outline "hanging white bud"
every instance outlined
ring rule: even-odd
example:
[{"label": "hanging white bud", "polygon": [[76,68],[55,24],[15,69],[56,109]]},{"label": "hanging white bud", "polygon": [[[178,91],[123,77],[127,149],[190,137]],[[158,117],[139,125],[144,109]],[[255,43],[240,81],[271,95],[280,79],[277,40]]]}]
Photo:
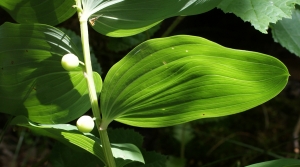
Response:
[{"label": "hanging white bud", "polygon": [[64,69],[69,71],[74,69],[79,66],[79,60],[77,56],[71,53],[67,53],[69,54],[66,54],[62,57],[61,62],[61,64]]},{"label": "hanging white bud", "polygon": [[84,133],[88,133],[92,131],[94,127],[94,121],[92,117],[85,115],[84,115],[80,117],[77,121],[76,125],[79,131]]}]

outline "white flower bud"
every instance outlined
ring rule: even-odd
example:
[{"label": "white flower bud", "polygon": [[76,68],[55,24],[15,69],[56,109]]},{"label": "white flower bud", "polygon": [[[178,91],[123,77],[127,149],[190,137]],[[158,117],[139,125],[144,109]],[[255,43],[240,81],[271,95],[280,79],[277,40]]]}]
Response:
[{"label": "white flower bud", "polygon": [[79,60],[77,56],[73,54],[69,53],[65,55],[64,55],[61,60],[61,64],[64,69],[69,71],[74,69],[79,66]]},{"label": "white flower bud", "polygon": [[88,133],[92,131],[94,127],[94,121],[92,117],[85,115],[82,116],[78,119],[76,124],[79,131],[84,133]]}]

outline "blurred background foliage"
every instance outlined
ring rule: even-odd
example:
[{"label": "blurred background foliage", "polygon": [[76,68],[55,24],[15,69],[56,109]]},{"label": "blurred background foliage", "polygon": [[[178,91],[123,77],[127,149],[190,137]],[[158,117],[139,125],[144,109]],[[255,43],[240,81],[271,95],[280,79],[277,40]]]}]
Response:
[{"label": "blurred background foliage", "polygon": [[[277,97],[262,105],[245,112],[225,117],[200,120],[172,127],[152,129],[148,128],[134,128],[138,132],[144,136],[143,146],[146,150],[159,152],[168,156],[167,167],[240,167],[251,164],[283,157],[294,158],[298,157],[296,146],[298,139],[293,140],[293,134],[299,118],[300,78],[300,59],[285,49],[279,44],[274,42],[270,29],[268,34],[263,34],[253,28],[250,24],[244,22],[233,14],[225,14],[220,10],[215,9],[204,14],[186,17],[177,17],[167,19],[160,24],[145,32],[131,37],[121,38],[112,38],[99,34],[90,27],[90,44],[98,64],[94,64],[95,70],[99,72],[104,79],[108,69],[130,51],[134,47],[147,39],[162,37],[175,20],[178,24],[168,35],[186,34],[203,37],[227,47],[260,52],[274,56],[281,60],[289,69],[291,76],[287,87]],[[13,127],[4,128],[9,116],[1,114],[0,119],[0,125],[2,140],[0,146],[0,166],[11,167],[15,166],[26,167],[51,166],[51,150],[57,147],[54,141],[44,137],[36,136],[25,129]],[[76,14],[74,16],[58,26],[73,34],[79,34],[79,24]],[[0,24],[14,21],[6,12],[0,9]],[[132,128],[114,121],[111,125],[112,128]]]}]

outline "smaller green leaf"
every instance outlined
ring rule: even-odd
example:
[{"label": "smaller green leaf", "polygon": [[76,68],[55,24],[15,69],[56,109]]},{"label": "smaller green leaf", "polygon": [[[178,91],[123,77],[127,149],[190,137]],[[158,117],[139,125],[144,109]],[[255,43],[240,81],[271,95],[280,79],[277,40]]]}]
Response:
[{"label": "smaller green leaf", "polygon": [[144,161],[145,159],[145,164],[143,164],[139,162],[135,162],[127,163],[126,167],[164,167],[165,165],[166,157],[158,153],[154,152],[150,152],[143,149],[143,136],[137,132],[131,129],[108,129],[108,132],[110,140],[113,143],[129,143],[133,144],[138,147],[141,151],[143,155]]},{"label": "smaller green leaf", "polygon": [[296,8],[293,12],[292,17],[291,19],[285,18],[279,21],[275,24],[271,24],[273,39],[287,49],[292,53],[297,54],[295,55],[300,56],[300,36],[299,38],[300,30],[300,8]]},{"label": "smaller green leaf", "polygon": [[108,131],[109,136],[110,140],[110,142],[115,143],[130,143],[135,145],[140,148],[142,148],[143,140],[143,136],[137,132],[131,129],[113,129],[109,128]]},{"label": "smaller green leaf", "polygon": [[[131,129],[108,129],[108,133],[109,137],[111,143],[130,143],[136,146],[140,149],[142,150],[143,137],[138,133],[134,131]],[[134,162],[132,161],[123,161],[125,160],[119,161],[121,159],[116,159],[116,163],[118,164],[118,167],[121,166],[125,166],[128,164],[130,164]],[[133,156],[138,156],[142,159],[144,158],[139,156],[142,156],[140,155],[135,155]],[[128,153],[131,154],[133,153]],[[140,162],[139,164],[141,164]]]},{"label": "smaller green leaf", "polygon": [[145,160],[145,164],[143,164],[138,162],[134,162],[127,165],[124,167],[166,167],[166,156],[163,155],[156,152],[150,151],[146,151],[143,149],[141,149],[143,155]]},{"label": "smaller green leaf", "polygon": [[102,162],[96,157],[89,153],[85,151],[81,151],[75,150],[61,143],[57,142],[56,142],[51,152],[49,160],[50,164],[54,167],[94,167],[97,165],[104,166],[103,162]]},{"label": "smaller green leaf", "polygon": [[245,167],[299,167],[300,165],[300,160],[294,159],[277,159],[279,160],[274,160],[260,163],[254,164],[247,166]]},{"label": "smaller green leaf", "polygon": [[[105,162],[104,154],[102,148],[100,139],[89,133],[84,134],[78,131],[76,127],[72,125],[68,124],[59,124],[53,125],[39,124],[35,124],[29,121],[26,117],[22,116],[17,116],[12,120],[11,125],[16,125],[26,127],[35,133],[41,135],[53,138],[74,149],[78,149],[78,147],[92,154],[97,157],[103,162]],[[113,155],[116,159],[117,167],[121,167],[133,161],[136,161],[144,163],[143,157],[139,149],[135,145],[126,143],[113,143],[111,144]]]},{"label": "smaller green leaf", "polygon": [[56,25],[66,20],[72,16],[76,11],[77,10],[71,7],[75,4],[74,0],[63,0],[65,1],[57,0],[42,0],[44,1],[36,0],[1,0],[0,3],[0,7],[4,8],[18,23],[42,23],[52,25]]}]

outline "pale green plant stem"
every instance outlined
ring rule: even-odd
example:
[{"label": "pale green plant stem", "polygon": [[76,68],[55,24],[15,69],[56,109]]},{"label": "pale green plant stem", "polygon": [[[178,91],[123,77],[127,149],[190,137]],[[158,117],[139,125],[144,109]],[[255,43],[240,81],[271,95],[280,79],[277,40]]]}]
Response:
[{"label": "pale green plant stem", "polygon": [[170,35],[172,31],[176,28],[179,23],[181,23],[181,21],[186,17],[184,16],[178,16],[168,28],[162,35],[161,37],[166,37]]},{"label": "pale green plant stem", "polygon": [[94,82],[92,67],[90,55],[89,43],[88,34],[88,28],[87,21],[80,21],[80,27],[82,42],[85,65],[85,69],[84,71],[88,86],[90,100],[91,102],[91,106],[93,113],[94,117],[96,118],[95,121],[98,128],[101,123],[101,119],[100,112],[98,104],[98,100]]},{"label": "pale green plant stem", "polygon": [[91,105],[92,111],[95,118],[96,118],[95,121],[100,138],[102,146],[106,161],[106,166],[111,167],[116,167],[115,161],[112,152],[110,143],[107,132],[107,129],[100,129],[101,121],[101,115],[98,103],[98,100],[94,82],[92,67],[90,53],[89,41],[88,30],[88,26],[87,19],[85,20],[81,19],[82,11],[81,5],[81,1],[80,0],[76,0],[76,4],[78,15],[80,22],[80,28],[82,44],[84,57],[85,69],[84,71],[88,86],[89,94]]},{"label": "pale green plant stem", "polygon": [[17,160],[19,153],[20,150],[24,140],[24,137],[26,133],[24,129],[22,129],[19,139],[17,144],[15,153],[13,157],[13,162],[11,166],[11,167],[15,167],[17,164]]},{"label": "pale green plant stem", "polygon": [[185,158],[185,154],[184,156],[185,152],[185,139],[186,141],[185,137],[186,133],[185,135],[186,129],[186,123],[182,125],[181,130],[182,134],[181,132],[181,137],[180,152],[180,158],[183,159]]}]

